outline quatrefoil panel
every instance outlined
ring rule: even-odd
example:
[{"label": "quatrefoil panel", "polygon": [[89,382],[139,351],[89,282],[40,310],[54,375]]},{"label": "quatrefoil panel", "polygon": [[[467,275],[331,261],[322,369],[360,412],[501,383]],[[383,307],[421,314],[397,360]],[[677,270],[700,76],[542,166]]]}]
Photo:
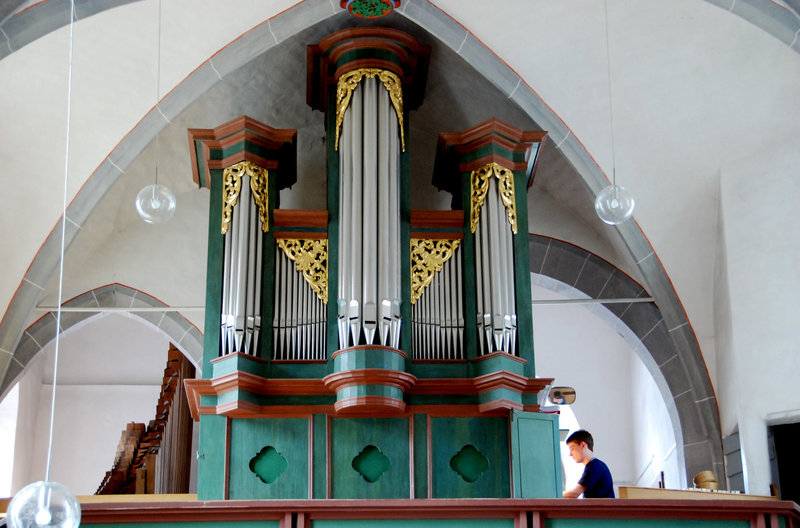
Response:
[{"label": "quatrefoil panel", "polygon": [[466,482],[471,483],[475,482],[480,476],[484,472],[489,468],[489,461],[478,449],[471,445],[466,445],[450,459],[450,467],[463,478]]},{"label": "quatrefoil panel", "polygon": [[390,466],[390,461],[375,445],[368,445],[353,459],[352,466],[367,482],[372,483],[376,482],[384,472],[388,470]]},{"label": "quatrefoil panel", "polygon": [[252,472],[258,476],[261,481],[267,484],[274,482],[288,467],[288,462],[273,446],[266,446],[254,457],[250,460],[249,467]]}]

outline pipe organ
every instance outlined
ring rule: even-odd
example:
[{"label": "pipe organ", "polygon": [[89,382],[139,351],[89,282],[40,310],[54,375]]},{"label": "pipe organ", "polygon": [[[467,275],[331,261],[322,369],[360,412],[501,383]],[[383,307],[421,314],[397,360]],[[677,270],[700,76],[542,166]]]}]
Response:
[{"label": "pipe organ", "polygon": [[[552,380],[535,377],[527,241],[527,192],[545,133],[521,130],[494,119],[460,132],[440,133],[432,183],[453,196],[451,211],[411,211],[409,118],[423,101],[430,49],[403,31],[367,26],[337,31],[308,48],[308,104],[325,115],[327,160],[327,211],[281,210],[277,193],[296,182],[296,132],[273,129],[244,116],[211,130],[191,129],[189,137],[195,181],[211,191],[203,378],[185,382],[194,419],[201,421],[197,493],[200,499],[273,499],[561,496],[557,416],[538,413],[538,395]],[[519,456],[519,448],[536,448],[537,457]]]}]

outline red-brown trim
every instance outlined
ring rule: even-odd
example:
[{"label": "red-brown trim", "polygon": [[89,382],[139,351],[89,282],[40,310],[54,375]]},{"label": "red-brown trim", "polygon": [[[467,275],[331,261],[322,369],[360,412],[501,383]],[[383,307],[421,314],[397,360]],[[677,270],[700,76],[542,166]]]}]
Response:
[{"label": "red-brown trim", "polygon": [[196,140],[202,142],[201,149],[203,158],[206,164],[204,177],[207,189],[211,186],[209,169],[222,169],[242,161],[250,161],[266,169],[277,169],[277,162],[265,159],[252,153],[243,151],[222,160],[209,160],[209,148],[220,148],[245,141],[260,145],[271,150],[276,149],[286,143],[294,143],[296,139],[296,130],[286,129],[274,129],[247,116],[241,116],[213,129],[188,129],[188,136],[191,156],[193,179],[197,184],[201,185],[195,145]]},{"label": "red-brown trim", "polygon": [[[382,369],[358,369],[330,375],[323,379],[266,379],[259,376],[239,371],[212,379],[193,379],[184,381],[191,414],[196,422],[201,415],[225,414],[232,417],[304,417],[314,413],[327,412],[336,412],[331,405],[302,406],[284,405],[259,405],[242,401],[237,401],[215,406],[204,406],[200,404],[201,396],[213,396],[240,389],[258,395],[333,395],[340,389],[351,385],[376,384],[393,386],[407,394],[420,395],[453,394],[478,394],[500,388],[505,388],[524,394],[536,393],[552,382],[551,378],[527,378],[505,371],[494,372],[475,378],[417,378],[405,372]],[[476,416],[495,411],[495,404],[484,403],[481,408],[471,405],[419,405],[412,408],[437,415],[456,412],[465,415]],[[515,403],[509,407],[502,405],[498,408],[512,408],[538,412],[538,405],[520,405]]]},{"label": "red-brown trim", "polygon": [[332,354],[331,359],[335,358],[339,355],[346,352],[358,350],[384,350],[389,351],[395,353],[399,355],[404,359],[408,359],[407,354],[403,351],[399,349],[394,348],[381,345],[359,345],[355,346],[338,350]]},{"label": "red-brown trim", "polygon": [[412,230],[415,228],[449,228],[455,231],[460,230],[464,228],[464,210],[412,210],[410,214],[410,226]]},{"label": "red-brown trim", "polygon": [[[518,512],[514,519],[514,528],[528,528],[527,523],[527,516],[526,512]],[[513,491],[512,494],[513,497]]]},{"label": "red-brown trim", "polygon": [[257,363],[265,364],[269,362],[262,358],[255,356],[238,352],[236,352],[217,357],[211,360],[210,363],[215,364],[234,357],[242,357]]},{"label": "red-brown trim", "polygon": [[357,396],[359,397],[348,398],[336,402],[334,406],[338,414],[351,416],[352,415],[366,415],[373,416],[377,413],[391,413],[396,411],[396,414],[403,414],[406,409],[406,405],[403,400],[381,396]]},{"label": "red-brown trim", "polygon": [[513,410],[519,411],[524,409],[521,403],[506,399],[498,399],[477,405],[482,414],[493,411],[506,410],[508,411]]},{"label": "red-brown trim", "polygon": [[[276,239],[305,240],[328,240],[327,232],[299,231],[274,231],[273,234]],[[294,362],[301,363],[299,362],[308,363],[313,360],[293,360]]]},{"label": "red-brown trim", "polygon": [[337,392],[342,389],[352,386],[361,385],[384,385],[394,387],[404,392],[414,385],[417,379],[416,377],[406,372],[383,369],[355,369],[331,374],[323,378],[326,387],[332,391]]},{"label": "red-brown trim", "polygon": [[498,356],[502,356],[515,361],[525,364],[528,361],[523,358],[509,354],[505,352],[501,351],[496,351],[491,353],[479,356],[471,360],[473,362],[478,362],[487,360]]},{"label": "red-brown trim", "polygon": [[82,524],[132,523],[217,522],[235,522],[253,520],[283,520],[293,513],[301,515],[306,526],[314,520],[325,519],[437,519],[498,518],[515,519],[529,511],[533,517],[533,528],[544,528],[545,519],[665,519],[748,520],[754,525],[767,514],[786,517],[788,526],[796,526],[800,520],[800,507],[791,501],[705,500],[612,499],[576,500],[558,499],[414,499],[350,500],[331,499],[323,500],[215,501],[82,503]]},{"label": "red-brown trim", "polygon": [[279,524],[279,528],[292,528],[293,524],[292,523],[292,512],[286,512],[282,519],[281,519]]},{"label": "red-brown trim", "polygon": [[[462,240],[464,236],[462,232],[438,232],[416,231],[410,231],[410,239],[442,240]],[[442,360],[437,362],[443,362]]]},{"label": "red-brown trim", "polygon": [[328,210],[303,210],[273,209],[273,227],[292,227],[327,228],[328,224]]}]

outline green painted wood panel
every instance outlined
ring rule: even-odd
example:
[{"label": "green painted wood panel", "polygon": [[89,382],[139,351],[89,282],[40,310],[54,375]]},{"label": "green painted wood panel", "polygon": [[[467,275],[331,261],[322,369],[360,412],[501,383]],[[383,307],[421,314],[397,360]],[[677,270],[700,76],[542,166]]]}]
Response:
[{"label": "green painted wood panel", "polygon": [[323,414],[313,415],[313,499],[323,499],[327,498],[327,415]]},{"label": "green painted wood panel", "polygon": [[562,497],[561,465],[559,439],[558,415],[526,412],[513,412],[511,419],[511,437],[513,468],[514,494],[515,498],[558,498]]},{"label": "green painted wood panel", "polygon": [[750,521],[738,520],[707,520],[685,519],[547,519],[545,528],[616,528],[620,527],[627,528],[750,528]]},{"label": "green painted wood panel", "polygon": [[[508,419],[502,418],[485,418],[466,417],[462,418],[431,418],[433,480],[433,498],[504,498],[510,496]],[[479,460],[472,450],[465,450],[466,446],[471,446],[486,459],[486,465],[474,481],[470,482],[470,471],[474,469]],[[461,464],[452,460],[465,449],[461,459]],[[451,466],[451,462],[462,469],[460,474]]]},{"label": "green painted wood panel", "polygon": [[[233,419],[231,425],[231,448],[229,480],[230,499],[308,499],[308,454],[309,422],[307,418],[286,418],[284,419]],[[265,482],[251,470],[251,462],[261,453],[261,465],[268,481],[275,477],[271,482]],[[275,452],[264,450],[271,447]],[[286,463],[280,461],[281,456]]]},{"label": "green painted wood panel", "polygon": [[369,520],[312,520],[310,528],[427,528],[432,527],[441,528],[513,528],[514,524],[513,519],[371,519]]},{"label": "green painted wood panel", "polygon": [[413,433],[414,451],[414,498],[428,498],[428,446],[427,441],[428,435],[427,418],[427,414],[414,414],[413,419],[414,435]]},{"label": "green painted wood panel", "polygon": [[209,212],[207,274],[204,331],[204,348],[202,370],[204,380],[212,377],[212,368],[211,361],[219,356],[220,348],[220,322],[222,291],[224,237],[221,233],[222,199],[222,170],[211,170],[210,207]]},{"label": "green painted wood panel", "polygon": [[[332,498],[366,498],[410,498],[409,445],[409,418],[333,418],[331,422],[332,466],[331,470]],[[354,459],[369,446],[373,446],[379,450],[381,454],[373,453],[378,460],[382,454],[388,460],[388,468],[373,482],[369,482],[353,466]]]},{"label": "green painted wood panel", "polygon": [[219,415],[201,415],[200,420],[198,459],[198,500],[220,500],[224,498],[224,483],[226,450],[225,442],[227,417]]}]

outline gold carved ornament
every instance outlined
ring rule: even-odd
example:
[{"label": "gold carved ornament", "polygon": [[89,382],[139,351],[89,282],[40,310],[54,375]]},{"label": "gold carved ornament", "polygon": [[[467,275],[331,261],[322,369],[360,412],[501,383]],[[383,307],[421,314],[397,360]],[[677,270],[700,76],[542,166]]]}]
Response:
[{"label": "gold carved ornament", "polygon": [[426,287],[432,283],[435,273],[441,271],[442,267],[454,254],[460,243],[460,240],[435,239],[425,239],[411,238],[411,303],[415,304],[422,295]]},{"label": "gold carved ornament", "polygon": [[471,175],[471,232],[475,233],[480,219],[480,215],[489,187],[489,179],[493,176],[497,177],[501,200],[507,211],[507,219],[514,234],[518,232],[515,202],[514,197],[514,176],[511,170],[493,162],[473,171]]},{"label": "gold carved ornament", "polygon": [[317,240],[283,239],[275,239],[278,245],[289,259],[295,262],[296,270],[302,272],[304,278],[316,295],[327,305],[328,299],[328,274],[327,270],[328,252],[328,243],[327,239]]},{"label": "gold carved ornament", "polygon": [[401,137],[401,148],[405,151],[403,124],[403,114],[402,107],[403,103],[402,86],[400,79],[395,73],[385,70],[374,68],[362,68],[343,74],[339,79],[337,85],[337,101],[336,116],[335,149],[338,150],[339,136],[345,113],[349,105],[353,93],[360,82],[364,77],[373,78],[377,76],[388,92],[397,115]]},{"label": "gold carved ornament", "polygon": [[248,161],[244,161],[223,169],[223,205],[221,234],[227,234],[232,216],[232,211],[238,201],[242,183],[242,174],[249,176],[250,186],[254,201],[258,208],[263,233],[269,231],[268,217],[268,170]]}]

